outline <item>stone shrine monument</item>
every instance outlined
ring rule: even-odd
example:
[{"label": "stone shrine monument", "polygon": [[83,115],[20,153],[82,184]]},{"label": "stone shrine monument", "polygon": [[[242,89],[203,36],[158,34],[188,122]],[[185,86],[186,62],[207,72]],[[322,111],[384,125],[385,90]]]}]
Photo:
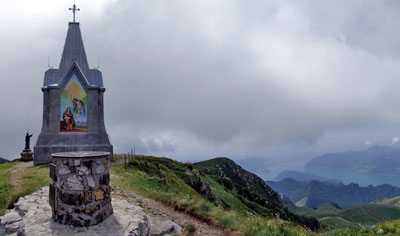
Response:
[{"label": "stone shrine monument", "polygon": [[103,85],[102,74],[98,69],[89,69],[84,47],[81,35],[79,22],[75,22],[75,11],[79,10],[75,6],[69,9],[74,12],[74,21],[70,22],[60,64],[58,69],[49,69],[45,72],[44,81],[42,89],[43,95],[43,118],[42,129],[34,147],[34,164],[48,163],[52,161],[52,153],[62,152],[83,151],[102,151],[110,153],[108,158],[112,160],[113,147],[107,134],[104,123],[104,105],[103,96],[105,89]]}]

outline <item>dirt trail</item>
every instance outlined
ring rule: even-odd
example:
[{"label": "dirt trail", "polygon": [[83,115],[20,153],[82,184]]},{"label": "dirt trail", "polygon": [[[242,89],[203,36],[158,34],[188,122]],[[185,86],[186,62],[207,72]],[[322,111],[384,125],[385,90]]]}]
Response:
[{"label": "dirt trail", "polygon": [[[207,224],[199,219],[180,211],[176,211],[174,208],[153,200],[146,198],[135,193],[128,193],[124,191],[117,186],[111,186],[113,191],[112,194],[119,196],[125,199],[129,202],[135,205],[141,206],[150,217],[154,217],[160,219],[159,221],[165,220],[169,219],[182,226],[191,223],[195,225],[197,230],[193,235],[200,235],[204,236],[206,235],[215,236],[232,235],[239,235],[227,232],[222,229],[212,225]],[[111,174],[111,178],[117,179],[122,177],[115,175]]]},{"label": "dirt trail", "polygon": [[23,176],[19,173],[15,173],[18,172],[22,172],[27,168],[33,166],[33,161],[28,161],[30,162],[20,162],[11,168],[10,169],[11,174],[12,172],[10,183],[15,186],[14,187],[18,188],[20,181],[21,176]]}]

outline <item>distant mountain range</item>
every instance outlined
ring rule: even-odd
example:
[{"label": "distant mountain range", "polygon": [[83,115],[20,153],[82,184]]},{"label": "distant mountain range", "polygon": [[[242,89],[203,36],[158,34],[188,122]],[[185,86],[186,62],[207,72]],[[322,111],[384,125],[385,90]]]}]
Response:
[{"label": "distant mountain range", "polygon": [[383,184],[390,184],[400,186],[400,149],[398,148],[387,146],[373,146],[367,149],[359,151],[349,151],[341,153],[333,153],[321,155],[314,158],[305,165],[305,171],[311,173],[328,178],[338,179],[347,183],[355,182],[365,186],[370,184],[374,185]]},{"label": "distant mountain range", "polygon": [[8,160],[0,157],[0,164],[2,164],[10,161],[8,161]]},{"label": "distant mountain range", "polygon": [[318,207],[319,206],[326,203],[334,203],[341,207],[347,207],[370,203],[379,199],[388,198],[392,198],[400,195],[400,188],[387,184],[375,186],[370,185],[366,187],[361,187],[357,184],[353,183],[346,185],[342,183],[335,184],[330,182],[326,183],[314,180],[310,181],[299,181],[292,179],[285,179],[280,181],[267,181],[266,183],[276,191],[285,195],[294,203],[298,206]]},{"label": "distant mountain range", "polygon": [[283,170],[279,175],[274,178],[275,181],[280,181],[289,178],[294,179],[300,181],[306,181],[317,180],[323,182],[327,182],[338,183],[342,181],[340,181],[335,179],[331,179],[320,176],[314,174],[308,173],[292,170]]},{"label": "distant mountain range", "polygon": [[271,188],[280,193],[290,198],[291,195],[304,186],[309,182],[305,181],[299,181],[291,178],[287,178],[280,181],[266,181],[266,182]]}]

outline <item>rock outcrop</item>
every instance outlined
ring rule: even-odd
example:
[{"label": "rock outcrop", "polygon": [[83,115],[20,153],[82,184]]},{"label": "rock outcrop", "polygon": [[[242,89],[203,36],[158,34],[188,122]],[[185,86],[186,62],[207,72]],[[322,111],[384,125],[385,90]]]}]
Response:
[{"label": "rock outcrop", "polygon": [[217,205],[221,205],[220,201],[218,199],[212,191],[209,184],[201,180],[200,175],[189,170],[186,170],[185,173],[186,177],[189,179],[189,185],[198,192],[200,193],[213,203]]}]

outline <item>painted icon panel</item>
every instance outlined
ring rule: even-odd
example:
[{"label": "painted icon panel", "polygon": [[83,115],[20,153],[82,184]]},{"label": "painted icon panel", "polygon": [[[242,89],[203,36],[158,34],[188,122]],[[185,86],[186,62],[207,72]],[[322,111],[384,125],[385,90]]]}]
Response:
[{"label": "painted icon panel", "polygon": [[61,92],[60,129],[61,132],[87,132],[88,128],[87,121],[87,94],[75,73],[73,73],[63,91]]}]

